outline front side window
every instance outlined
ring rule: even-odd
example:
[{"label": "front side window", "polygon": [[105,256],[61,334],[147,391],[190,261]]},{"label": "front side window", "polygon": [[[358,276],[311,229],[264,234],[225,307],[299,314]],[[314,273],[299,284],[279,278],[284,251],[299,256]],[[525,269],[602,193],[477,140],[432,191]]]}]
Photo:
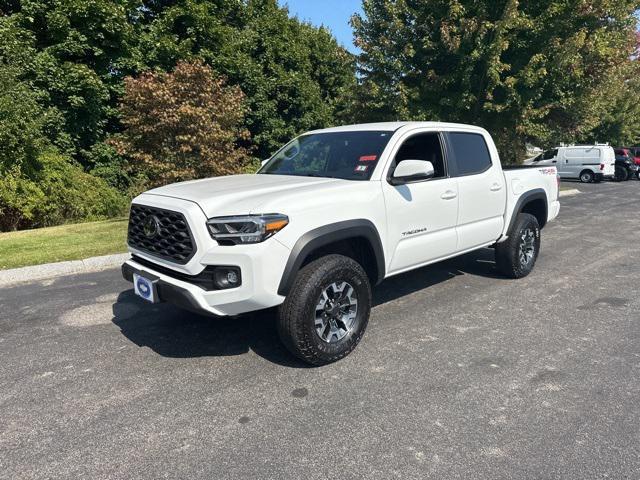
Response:
[{"label": "front side window", "polygon": [[405,160],[421,160],[431,162],[434,168],[434,176],[431,178],[443,178],[446,174],[443,153],[440,140],[440,136],[436,133],[424,133],[415,135],[405,140],[395,156],[394,167],[399,163]]},{"label": "front side window", "polygon": [[349,180],[368,180],[376,166],[382,153],[393,133],[389,131],[354,131],[352,132],[332,132],[302,135],[286,145],[280,150],[259,170],[257,174],[269,174],[337,178]]},{"label": "front side window", "polygon": [[558,153],[558,149],[552,149],[544,152],[543,157],[544,160],[549,160],[554,158],[557,157]]},{"label": "front side window", "polygon": [[463,133],[451,132],[448,136],[456,166],[456,173],[460,176],[478,174],[487,170],[491,167],[492,163],[488,148],[483,136],[479,134],[471,133]]}]

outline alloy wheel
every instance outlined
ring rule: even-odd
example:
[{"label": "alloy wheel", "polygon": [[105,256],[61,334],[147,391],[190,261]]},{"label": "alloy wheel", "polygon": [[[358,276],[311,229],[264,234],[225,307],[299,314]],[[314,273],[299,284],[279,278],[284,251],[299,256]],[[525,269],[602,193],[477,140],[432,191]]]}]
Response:
[{"label": "alloy wheel", "polygon": [[352,331],[355,325],[358,308],[357,294],[353,286],[346,282],[333,282],[323,290],[318,300],[315,310],[315,328],[318,335],[322,340],[328,343],[334,343],[341,340]]},{"label": "alloy wheel", "polygon": [[522,267],[526,267],[532,260],[535,254],[535,233],[532,228],[527,228],[521,232],[518,252],[519,256],[520,263]]}]

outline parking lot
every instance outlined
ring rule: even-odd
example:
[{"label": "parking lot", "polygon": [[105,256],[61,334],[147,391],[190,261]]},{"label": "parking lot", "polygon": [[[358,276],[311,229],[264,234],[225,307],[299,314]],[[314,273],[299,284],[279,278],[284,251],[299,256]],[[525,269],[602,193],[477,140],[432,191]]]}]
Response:
[{"label": "parking lot", "polygon": [[522,280],[506,280],[495,273],[490,249],[391,278],[375,289],[375,306],[365,338],[355,352],[339,363],[312,369],[293,359],[278,342],[273,311],[233,318],[207,319],[164,305],[147,305],[135,297],[117,269],[0,289],[0,479],[56,478],[288,479],[531,478],[638,478],[640,467],[640,263],[637,256],[640,222],[640,181],[576,185],[583,193],[563,199],[560,217],[542,231],[542,252],[533,274]]}]

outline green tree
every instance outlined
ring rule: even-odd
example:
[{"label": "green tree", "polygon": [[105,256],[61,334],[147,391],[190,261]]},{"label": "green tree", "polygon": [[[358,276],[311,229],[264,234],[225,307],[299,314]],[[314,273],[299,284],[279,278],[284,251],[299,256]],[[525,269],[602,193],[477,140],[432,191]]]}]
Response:
[{"label": "green tree", "polygon": [[215,76],[211,68],[199,61],[178,63],[174,71],[170,73],[147,72],[136,78],[125,79],[126,92],[121,105],[122,121],[125,127],[122,133],[111,140],[121,156],[129,157],[131,166],[145,175],[152,186],[197,178],[241,173],[249,160],[247,150],[237,144],[241,141],[248,141],[248,133],[242,126],[244,115],[244,96],[238,87],[227,87],[223,78]]},{"label": "green tree", "polygon": [[577,140],[598,126],[609,88],[617,72],[631,61],[636,20],[633,14],[640,6],[637,0],[603,0],[595,3],[582,0],[502,0],[498,1],[456,0],[363,0],[363,14],[352,18],[357,44],[363,51],[359,59],[360,81],[357,109],[365,119],[421,119],[465,122],[482,125],[495,136],[503,159],[517,161],[526,140],[541,144]]},{"label": "green tree", "polygon": [[634,146],[640,144],[640,99],[639,95],[640,89],[640,68],[632,68],[633,74],[624,81],[613,86],[609,92],[607,109],[600,115],[598,125],[590,132],[581,139],[588,143],[606,141],[616,146]]},{"label": "green tree", "polygon": [[135,13],[141,4],[131,0],[23,0],[19,3],[9,4],[3,10],[9,14],[0,18],[0,65],[9,66],[17,72],[19,80],[26,82],[40,95],[39,102],[49,108],[55,108],[62,114],[65,136],[50,138],[58,147],[73,154],[76,159],[83,161],[85,152],[105,136],[105,131],[116,127],[115,108],[125,74],[136,70],[133,61],[136,38],[134,26]]},{"label": "green tree", "polygon": [[243,2],[228,0],[179,0],[164,8],[156,7],[141,37],[139,51],[145,55],[139,59],[149,67],[169,70],[180,59],[201,58],[215,70],[227,77],[230,84],[238,85],[246,95],[249,107],[246,118],[247,127],[251,133],[257,157],[265,158],[284,142],[302,131],[325,126],[339,122],[355,85],[355,67],[353,57],[338,44],[333,36],[324,28],[317,28],[288,16],[287,10],[278,6],[276,0],[250,0]]},{"label": "green tree", "polygon": [[634,146],[640,144],[640,30],[636,34],[636,47],[631,60],[628,65],[624,65],[617,71],[613,81],[610,81],[610,87],[607,91],[604,113],[599,117],[599,124],[582,139],[589,142],[606,141],[619,146]]}]

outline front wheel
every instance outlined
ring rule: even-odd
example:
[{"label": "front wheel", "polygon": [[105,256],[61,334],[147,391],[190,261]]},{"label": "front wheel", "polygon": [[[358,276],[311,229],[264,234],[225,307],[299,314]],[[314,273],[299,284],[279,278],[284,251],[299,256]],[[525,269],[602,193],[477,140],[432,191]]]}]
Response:
[{"label": "front wheel", "polygon": [[337,361],[349,354],[357,345],[361,339],[368,323],[372,300],[371,288],[367,275],[360,264],[346,256],[331,254],[313,261],[298,271],[294,284],[284,302],[279,308],[278,329],[280,338],[289,351],[302,360],[313,365],[323,365]]},{"label": "front wheel", "polygon": [[640,182],[640,171],[639,169],[636,173],[636,177]]},{"label": "front wheel", "polygon": [[497,244],[495,250],[495,256],[497,267],[505,276],[516,279],[527,276],[533,269],[540,250],[540,228],[536,217],[530,214],[524,213],[520,213],[517,217],[514,225],[506,240]]}]

